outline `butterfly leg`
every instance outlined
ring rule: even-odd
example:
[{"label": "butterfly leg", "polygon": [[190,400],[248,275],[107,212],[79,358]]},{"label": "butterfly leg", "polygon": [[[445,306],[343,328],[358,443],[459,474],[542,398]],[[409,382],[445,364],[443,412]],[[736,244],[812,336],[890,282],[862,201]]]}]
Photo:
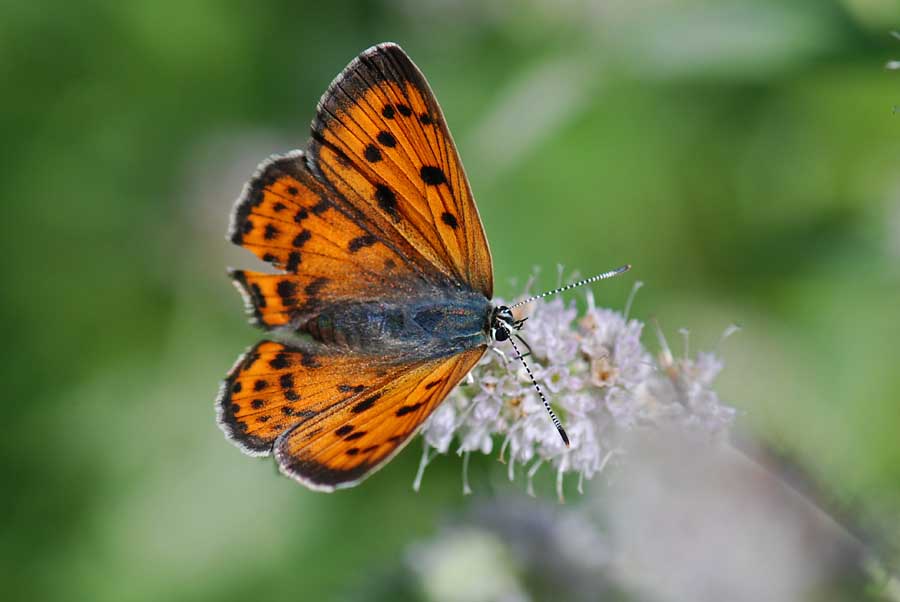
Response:
[{"label": "butterfly leg", "polygon": [[464,380],[460,383],[460,386],[471,386],[475,384],[475,379],[471,371],[466,375],[466,376]]},{"label": "butterfly leg", "polygon": [[515,359],[521,359],[533,355],[532,349],[528,343],[522,337],[517,334],[513,335],[527,348],[527,352],[521,355],[516,357]]},{"label": "butterfly leg", "polygon": [[504,364],[504,366],[508,366],[509,362],[509,358],[502,350],[495,346],[490,346],[490,350],[498,354]]}]

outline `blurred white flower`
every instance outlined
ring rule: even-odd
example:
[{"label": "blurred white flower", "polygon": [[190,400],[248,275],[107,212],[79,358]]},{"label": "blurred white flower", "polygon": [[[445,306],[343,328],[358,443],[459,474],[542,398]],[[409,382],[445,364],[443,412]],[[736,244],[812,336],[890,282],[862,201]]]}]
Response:
[{"label": "blurred white flower", "polygon": [[435,454],[448,452],[455,440],[455,451],[464,457],[464,478],[470,452],[494,453],[494,440],[501,441],[499,456],[508,463],[509,479],[514,479],[518,466],[526,472],[530,492],[533,475],[545,464],[556,471],[558,496],[562,497],[564,475],[577,473],[579,485],[602,470],[619,452],[618,442],[623,432],[635,429],[673,425],[693,431],[701,431],[714,436],[726,433],[734,419],[736,410],[722,403],[712,386],[723,365],[716,353],[702,352],[691,358],[686,347],[683,357],[674,356],[660,331],[660,353],[655,358],[640,341],[645,324],[620,312],[596,306],[591,291],[586,292],[587,311],[579,318],[575,303],[556,298],[550,301],[538,300],[526,306],[531,312],[522,334],[534,353],[527,358],[535,377],[558,413],[571,442],[567,449],[546,412],[526,371],[509,348],[508,359],[490,351],[473,370],[474,383],[458,387],[423,426],[425,448],[414,488],[418,489],[424,469]]},{"label": "blurred white flower", "polygon": [[[663,602],[791,602],[821,598],[820,592],[836,592],[840,584],[866,583],[859,567],[865,551],[857,541],[794,489],[791,483],[727,445],[714,444],[682,430],[659,429],[651,435],[635,433],[622,443],[628,448],[629,467],[618,475],[608,493],[590,498],[608,532],[608,544],[615,554],[611,573],[636,599]],[[861,600],[866,598],[846,591],[840,597],[827,599]]]},{"label": "blurred white flower", "polygon": [[519,582],[516,568],[504,545],[496,536],[482,530],[464,529],[448,530],[432,540],[412,547],[407,562],[419,579],[426,600],[434,602],[526,602],[531,599]]},{"label": "blurred white flower", "polygon": [[[900,60],[892,60],[886,63],[886,68],[890,70],[900,70]],[[892,35],[900,41],[900,32],[893,31],[895,32],[891,32]]]}]

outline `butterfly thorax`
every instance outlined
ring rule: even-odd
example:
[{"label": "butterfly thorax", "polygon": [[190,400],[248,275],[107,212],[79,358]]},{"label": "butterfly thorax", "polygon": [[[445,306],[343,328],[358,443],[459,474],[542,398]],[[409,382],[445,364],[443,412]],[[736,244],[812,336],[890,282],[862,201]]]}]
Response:
[{"label": "butterfly thorax", "polygon": [[370,354],[394,350],[423,357],[437,357],[450,355],[488,343],[490,339],[490,325],[493,308],[489,300],[479,293],[468,291],[452,291],[434,289],[413,299],[397,299],[339,302],[331,304],[300,324],[298,329],[322,343]]}]

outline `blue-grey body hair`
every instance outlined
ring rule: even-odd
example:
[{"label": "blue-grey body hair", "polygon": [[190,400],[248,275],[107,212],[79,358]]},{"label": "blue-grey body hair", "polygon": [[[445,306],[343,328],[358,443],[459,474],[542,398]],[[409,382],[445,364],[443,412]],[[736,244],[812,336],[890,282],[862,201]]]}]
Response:
[{"label": "blue-grey body hair", "polygon": [[314,316],[305,318],[295,326],[297,332],[310,335],[317,342],[352,352],[381,355],[404,354],[406,361],[451,356],[466,350],[490,344],[491,319],[494,309],[492,303],[478,292],[463,289],[453,290],[430,288],[408,298],[337,302],[326,305]]}]

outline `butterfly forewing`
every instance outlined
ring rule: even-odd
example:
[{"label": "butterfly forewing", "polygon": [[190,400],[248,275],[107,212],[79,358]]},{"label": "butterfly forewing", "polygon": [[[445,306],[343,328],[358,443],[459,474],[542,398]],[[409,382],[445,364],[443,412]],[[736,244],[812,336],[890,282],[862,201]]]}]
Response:
[{"label": "butterfly forewing", "polygon": [[459,283],[464,284],[490,298],[493,287],[491,258],[483,228],[459,157],[440,108],[423,75],[400,48],[393,44],[381,44],[363,53],[340,74],[320,101],[309,152],[315,169],[369,221],[389,238],[405,240],[440,271]]},{"label": "butterfly forewing", "polygon": [[286,325],[295,317],[308,316],[324,304],[337,300],[384,296],[385,290],[397,294],[410,294],[410,289],[431,280],[429,266],[419,267],[401,250],[384,237],[375,235],[371,226],[348,215],[334,195],[315,179],[309,171],[303,153],[295,152],[286,156],[273,158],[263,164],[246,188],[236,207],[231,228],[231,240],[253,252],[262,259],[285,270],[287,274],[272,275],[242,270],[231,271],[231,275],[243,294],[249,310],[258,324],[267,328]]}]

